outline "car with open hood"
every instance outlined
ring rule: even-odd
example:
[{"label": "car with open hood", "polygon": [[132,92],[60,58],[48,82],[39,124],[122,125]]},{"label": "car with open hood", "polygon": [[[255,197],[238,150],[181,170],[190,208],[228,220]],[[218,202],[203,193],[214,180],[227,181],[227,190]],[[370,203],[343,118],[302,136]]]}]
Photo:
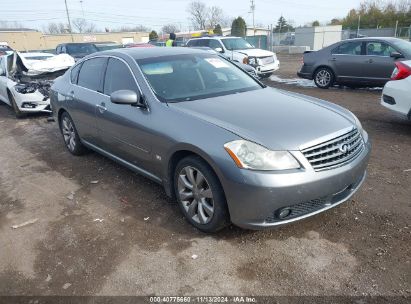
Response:
[{"label": "car with open hood", "polygon": [[0,101],[10,105],[18,118],[24,117],[27,113],[42,112],[51,112],[50,107],[49,93],[52,82],[56,77],[60,76],[75,63],[73,58],[67,54],[57,55],[38,52],[22,53],[11,51],[10,53],[0,57]]},{"label": "car with open hood", "polygon": [[329,102],[268,87],[231,62],[209,52],[186,48],[123,49],[93,54],[80,61],[55,82],[52,87],[51,100],[53,113],[61,131],[64,144],[72,155],[80,155],[90,148],[162,185],[169,196],[177,200],[182,212],[190,223],[202,231],[213,232],[221,229],[231,222],[241,227],[253,229],[267,228],[300,220],[336,206],[348,200],[359,188],[365,178],[370,151],[370,141],[359,120],[348,110]]}]

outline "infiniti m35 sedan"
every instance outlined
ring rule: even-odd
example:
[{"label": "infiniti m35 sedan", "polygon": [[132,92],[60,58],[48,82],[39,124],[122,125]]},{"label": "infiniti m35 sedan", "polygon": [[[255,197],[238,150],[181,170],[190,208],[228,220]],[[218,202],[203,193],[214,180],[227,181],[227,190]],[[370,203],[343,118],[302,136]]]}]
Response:
[{"label": "infiniti m35 sedan", "polygon": [[229,61],[205,51],[179,47],[173,48],[125,49],[95,53],[84,58],[53,83],[51,97],[52,110],[58,123],[67,149],[76,156],[91,149],[163,185],[167,194],[177,200],[182,212],[191,224],[204,232],[214,232],[231,223],[247,229],[267,228],[299,220],[329,209],[349,199],[359,188],[365,178],[370,149],[368,135],[358,120],[350,111],[329,102],[267,87]]}]

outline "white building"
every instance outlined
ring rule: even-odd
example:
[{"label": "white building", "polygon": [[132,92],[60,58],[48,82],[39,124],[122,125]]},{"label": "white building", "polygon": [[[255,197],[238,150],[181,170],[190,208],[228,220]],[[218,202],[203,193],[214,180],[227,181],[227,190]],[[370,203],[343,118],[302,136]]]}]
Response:
[{"label": "white building", "polygon": [[342,25],[333,25],[329,26],[305,27],[295,29],[295,46],[306,46],[310,47],[310,50],[316,51],[332,44],[338,42],[342,40]]}]

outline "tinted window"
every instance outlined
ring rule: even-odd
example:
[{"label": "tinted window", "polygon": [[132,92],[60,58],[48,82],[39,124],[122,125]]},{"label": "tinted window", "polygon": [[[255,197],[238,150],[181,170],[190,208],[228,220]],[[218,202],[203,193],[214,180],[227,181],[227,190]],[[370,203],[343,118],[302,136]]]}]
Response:
[{"label": "tinted window", "polygon": [[92,44],[82,43],[71,43],[73,44],[69,44],[66,46],[66,50],[64,49],[63,48],[63,52],[73,55],[85,56],[86,55],[91,54],[98,51],[97,47],[96,46]]},{"label": "tinted window", "polygon": [[191,47],[199,45],[198,44],[198,40],[191,40],[187,42],[187,46]]},{"label": "tinted window", "polygon": [[393,52],[398,52],[395,49],[386,43],[382,42],[368,42],[366,47],[367,55],[380,56],[391,56],[389,55]]},{"label": "tinted window", "polygon": [[337,54],[354,55],[362,55],[362,42],[350,42],[342,44],[333,51],[333,54]]},{"label": "tinted window", "polygon": [[71,83],[76,84],[77,84],[79,73],[81,65],[82,64],[80,64],[76,65],[76,66],[72,68],[70,78],[71,76]]},{"label": "tinted window", "polygon": [[107,58],[96,58],[90,59],[85,61],[82,65],[78,78],[78,85],[92,90],[101,92],[102,78],[104,74],[105,65],[107,61]]},{"label": "tinted window", "polygon": [[209,43],[209,47],[213,49],[219,48],[223,48],[222,47],[219,41],[215,40],[210,40]]},{"label": "tinted window", "polygon": [[56,53],[59,54],[60,52],[61,47],[59,45],[56,49]]},{"label": "tinted window", "polygon": [[114,92],[118,90],[131,90],[137,92],[138,89],[136,83],[132,74],[127,65],[121,61],[116,59],[110,58],[109,61],[106,72],[104,87],[104,94],[109,95]]}]

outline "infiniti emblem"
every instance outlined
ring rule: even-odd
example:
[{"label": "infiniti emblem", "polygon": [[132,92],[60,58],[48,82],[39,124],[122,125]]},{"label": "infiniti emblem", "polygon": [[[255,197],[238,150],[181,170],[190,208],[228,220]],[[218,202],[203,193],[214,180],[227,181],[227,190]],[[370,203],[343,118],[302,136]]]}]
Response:
[{"label": "infiniti emblem", "polygon": [[350,145],[348,144],[342,144],[339,148],[340,151],[345,154],[345,153],[349,152],[350,148]]}]

